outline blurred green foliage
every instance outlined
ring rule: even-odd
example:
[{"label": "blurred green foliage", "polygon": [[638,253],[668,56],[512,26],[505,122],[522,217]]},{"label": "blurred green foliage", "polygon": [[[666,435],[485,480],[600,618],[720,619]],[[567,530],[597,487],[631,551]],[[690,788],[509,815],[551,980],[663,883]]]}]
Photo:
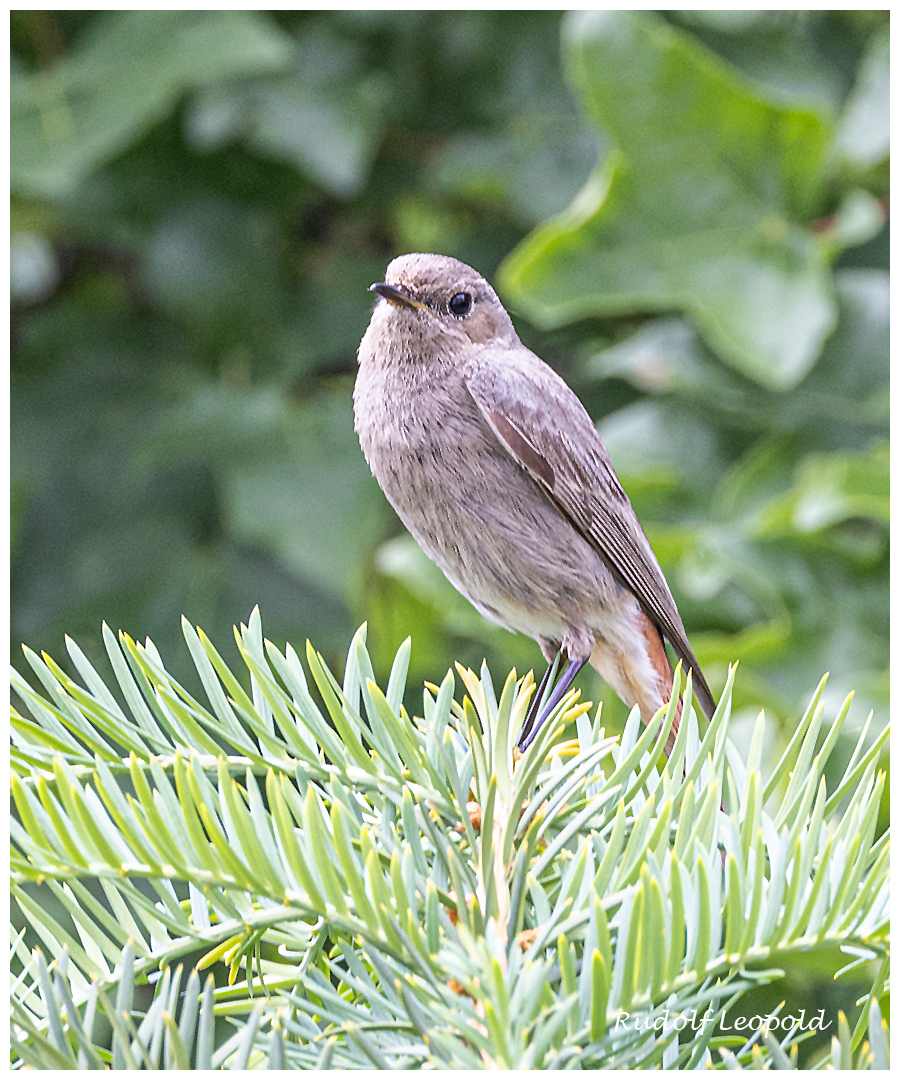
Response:
[{"label": "blurred green foliage", "polygon": [[[525,342],[559,370],[588,404],[660,559],[714,690],[721,686],[727,660],[741,660],[735,704],[794,720],[822,672],[831,669],[830,701],[855,688],[858,719],[887,700],[888,247],[882,202],[888,186],[887,12],[695,12],[682,14],[513,12],[12,11],[12,640],[59,653],[64,631],[98,658],[101,620],[153,640],[172,657],[181,613],[219,640],[259,602],[273,640],[311,638],[337,670],[353,629],[366,618],[376,669],[412,633],[411,686],[440,676],[453,661],[523,671],[541,661],[536,645],[486,624],[451,588],[404,534],[367,470],[353,432],[350,397],[357,346],[371,311],[366,289],[393,256],[411,250],[440,251],[466,260],[496,282]],[[585,690],[622,716],[609,692],[588,677]]]}]

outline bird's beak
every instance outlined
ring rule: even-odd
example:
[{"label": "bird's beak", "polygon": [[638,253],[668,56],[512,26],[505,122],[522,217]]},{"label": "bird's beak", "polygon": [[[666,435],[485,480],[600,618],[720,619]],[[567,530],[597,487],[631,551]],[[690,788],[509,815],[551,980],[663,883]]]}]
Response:
[{"label": "bird's beak", "polygon": [[404,286],[385,283],[373,283],[368,291],[374,291],[390,302],[397,305],[417,309],[427,309],[426,304],[414,298]]}]

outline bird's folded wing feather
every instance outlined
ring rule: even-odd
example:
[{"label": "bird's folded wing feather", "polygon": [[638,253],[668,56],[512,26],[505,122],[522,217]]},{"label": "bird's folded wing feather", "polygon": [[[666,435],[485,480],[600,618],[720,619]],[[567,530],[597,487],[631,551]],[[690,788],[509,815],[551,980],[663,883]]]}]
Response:
[{"label": "bird's folded wing feather", "polygon": [[716,705],[689,643],[673,598],[627,496],[619,484],[595,427],[579,399],[556,373],[526,349],[510,350],[483,349],[466,366],[464,376],[469,391],[501,445],[526,469],[564,516],[593,547],[616,578],[634,594],[642,608],[693,674],[694,691],[705,713],[711,717]]}]

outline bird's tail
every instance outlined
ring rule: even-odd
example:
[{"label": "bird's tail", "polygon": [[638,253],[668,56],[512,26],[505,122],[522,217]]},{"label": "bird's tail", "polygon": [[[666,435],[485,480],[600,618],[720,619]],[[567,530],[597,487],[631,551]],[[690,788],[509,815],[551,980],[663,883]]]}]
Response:
[{"label": "bird's tail", "polygon": [[[642,613],[638,616],[635,640],[626,652],[603,640],[597,640],[590,658],[590,663],[629,707],[639,706],[642,722],[648,724],[658,710],[671,700],[674,675],[660,632],[647,616]],[[683,702],[679,699],[673,724],[666,743],[665,752],[667,757],[672,751],[682,715]]]}]

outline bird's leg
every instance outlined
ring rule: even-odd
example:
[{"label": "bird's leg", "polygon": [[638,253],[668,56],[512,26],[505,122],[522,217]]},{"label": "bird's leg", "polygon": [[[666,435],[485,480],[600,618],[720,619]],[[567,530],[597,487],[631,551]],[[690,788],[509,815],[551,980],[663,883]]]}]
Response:
[{"label": "bird's leg", "polygon": [[548,686],[552,687],[557,675],[561,653],[561,649],[557,649],[552,660],[548,663],[544,674],[530,705],[529,710],[523,725],[519,740],[520,748],[523,739],[528,735],[537,717],[541,711],[544,695]]},{"label": "bird's leg", "polygon": [[[590,657],[586,657],[578,659],[570,659],[533,726],[529,728],[527,719],[520,737],[518,746],[520,751],[524,751],[529,746],[548,717],[564,695],[578,673]],[[538,697],[542,693],[547,676],[545,675]]]}]

